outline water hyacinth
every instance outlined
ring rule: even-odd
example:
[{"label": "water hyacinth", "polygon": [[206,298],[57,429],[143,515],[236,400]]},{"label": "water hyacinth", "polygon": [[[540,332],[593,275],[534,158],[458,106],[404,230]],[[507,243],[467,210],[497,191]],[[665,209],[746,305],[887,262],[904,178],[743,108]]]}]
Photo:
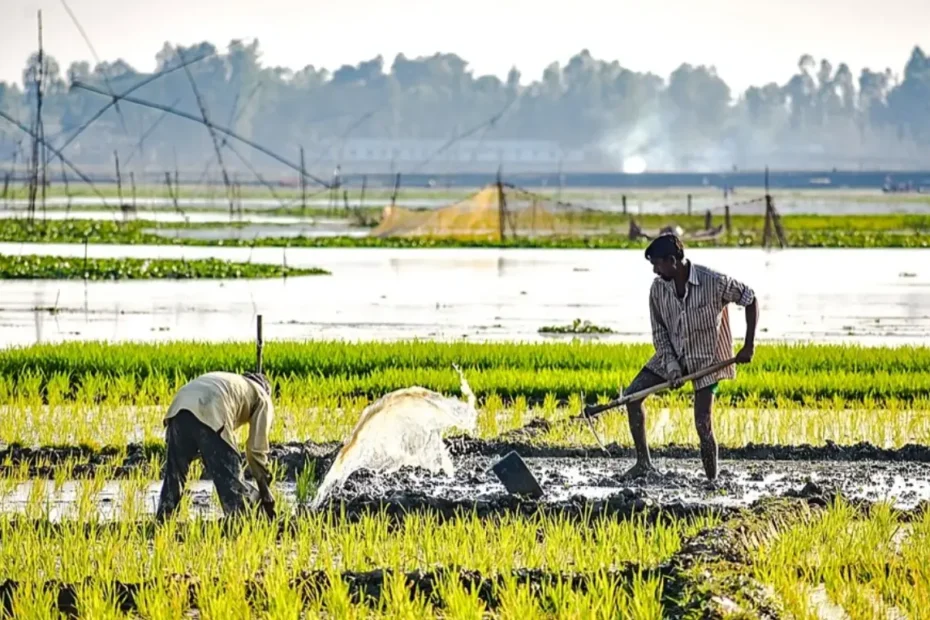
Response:
[{"label": "water hyacinth", "polygon": [[222,279],[290,277],[329,274],[326,270],[315,268],[292,268],[280,265],[234,262],[210,258],[189,260],[181,259],[92,258],[86,259],[35,255],[19,255],[15,256],[0,256],[0,279],[54,279],[59,280],[76,279],[99,280],[155,279]]},{"label": "water hyacinth", "polygon": [[[99,244],[126,244],[264,247],[358,247],[399,248],[496,247],[565,249],[572,248],[609,249],[642,249],[648,241],[637,239],[631,240],[628,235],[629,218],[623,214],[602,212],[582,212],[574,216],[575,233],[555,236],[529,237],[513,237],[500,241],[484,238],[401,237],[313,236],[244,238],[240,236],[216,239],[208,239],[156,234],[159,229],[167,231],[183,228],[210,228],[210,224],[161,223],[142,219],[123,222],[87,219],[52,220],[35,222],[11,218],[0,220],[0,242],[25,243],[84,243],[88,238]],[[901,215],[786,215],[781,218],[788,245],[792,247],[871,248],[930,248],[930,228],[925,217]],[[761,211],[759,215],[732,215],[732,233],[707,240],[692,240],[689,247],[757,247],[763,244],[764,218]],[[688,230],[704,229],[703,216],[676,215],[670,216],[643,215],[636,218],[638,225],[651,229],[667,225],[671,219]],[[357,214],[367,225],[378,216],[378,210]]]}]

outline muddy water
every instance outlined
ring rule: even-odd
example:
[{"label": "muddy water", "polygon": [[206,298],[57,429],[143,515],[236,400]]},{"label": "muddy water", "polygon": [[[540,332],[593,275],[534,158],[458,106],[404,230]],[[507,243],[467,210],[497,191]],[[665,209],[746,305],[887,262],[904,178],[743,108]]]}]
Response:
[{"label": "muddy water", "polygon": [[[585,459],[525,458],[526,463],[544,490],[543,502],[563,502],[575,499],[589,500],[606,499],[618,495],[646,499],[661,505],[673,503],[730,506],[747,505],[761,498],[801,492],[810,482],[824,490],[835,490],[847,497],[876,501],[887,501],[900,508],[912,508],[920,501],[930,500],[930,464],[863,461],[852,463],[802,461],[765,461],[721,460],[716,484],[708,483],[699,459],[653,459],[659,472],[641,480],[624,481],[621,474],[634,463],[633,459]],[[359,495],[388,497],[399,492],[416,492],[431,497],[453,500],[488,500],[507,495],[506,489],[489,468],[499,457],[467,457],[456,462],[457,472],[453,479],[417,472],[385,477],[362,473],[354,475],[335,496],[347,499]]]},{"label": "muddy water", "polygon": [[[249,338],[256,314],[263,313],[266,339],[399,339],[403,338],[538,341],[571,337],[539,335],[538,329],[546,325],[567,325],[577,318],[614,329],[614,335],[586,336],[609,342],[650,341],[647,295],[653,274],[638,250],[533,250],[445,249],[437,250],[226,248],[133,246],[90,246],[91,257],[194,258],[218,257],[223,259],[322,267],[332,272],[332,276],[246,281],[141,281],[86,283],[79,281],[5,281],[0,284],[0,346],[62,340],[219,340]],[[698,249],[688,252],[695,261],[725,271],[753,286],[761,298],[762,314],[758,340],[810,340],[872,344],[927,344],[930,340],[930,273],[924,250],[832,250],[802,249],[768,252],[758,249]],[[82,258],[83,246],[51,244],[0,244],[0,254],[44,253]],[[744,330],[743,310],[734,307],[730,321],[737,336]]]},{"label": "muddy water", "polygon": [[[622,481],[621,474],[634,462],[629,459],[582,459],[528,458],[524,459],[545,492],[536,505],[568,510],[603,501],[639,506],[718,507],[722,509],[749,505],[760,498],[838,492],[847,498],[890,503],[899,509],[911,509],[930,498],[930,463],[871,461],[846,462],[721,460],[718,482],[709,484],[698,459],[654,459],[659,472],[638,481]],[[356,472],[330,497],[330,502],[353,501],[397,503],[407,509],[458,506],[496,506],[506,509],[513,498],[490,469],[498,457],[467,456],[455,459],[456,473],[452,478],[411,469],[384,476],[365,471]],[[56,521],[76,515],[84,481],[66,481],[58,489],[48,480],[37,504],[31,482],[19,483],[0,495],[0,511]],[[116,519],[125,517],[127,481],[108,481],[94,500],[100,519]],[[221,515],[212,482],[200,480],[188,483],[192,516],[212,518]],[[135,499],[139,514],[154,514],[161,482],[152,480]],[[295,507],[296,484],[286,481],[278,486],[290,511]]]},{"label": "muddy water", "polygon": [[[0,493],[0,510],[7,514],[24,515],[34,518],[43,518],[54,522],[76,518],[80,513],[82,488],[90,482],[69,480],[56,489],[54,482],[47,481],[40,490],[34,489],[35,481],[23,482],[4,493]],[[127,483],[123,481],[107,481],[99,493],[94,495],[92,505],[99,520],[111,520],[124,518],[129,505]],[[221,516],[222,513],[212,481],[190,481],[187,486],[187,494],[190,499],[190,515],[208,518]],[[155,515],[161,485],[161,481],[147,483],[142,493],[135,496],[133,500],[140,515]]]}]

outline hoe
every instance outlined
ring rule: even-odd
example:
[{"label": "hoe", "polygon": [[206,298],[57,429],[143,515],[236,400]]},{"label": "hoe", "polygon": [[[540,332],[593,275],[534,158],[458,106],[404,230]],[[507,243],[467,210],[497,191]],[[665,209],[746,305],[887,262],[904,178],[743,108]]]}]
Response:
[{"label": "hoe", "polygon": [[[536,478],[516,451],[511,451],[493,465],[491,468],[510,494],[539,498],[544,494]],[[585,405],[580,415],[568,418],[562,422],[573,421],[582,416],[601,448],[609,457],[610,454],[595,430],[591,418],[605,411],[616,408],[670,388],[671,383],[667,381],[634,393],[627,394],[600,405]],[[734,363],[736,358],[730,358],[688,375],[682,376],[682,383],[695,380],[718,371]]]}]

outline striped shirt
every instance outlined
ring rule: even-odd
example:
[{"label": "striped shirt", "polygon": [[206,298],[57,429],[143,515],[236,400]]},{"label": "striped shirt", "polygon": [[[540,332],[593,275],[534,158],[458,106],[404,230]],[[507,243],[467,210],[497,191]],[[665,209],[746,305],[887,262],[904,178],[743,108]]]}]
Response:
[{"label": "striped shirt", "polygon": [[[655,354],[647,363],[645,367],[666,379],[672,370],[678,369],[682,375],[693,373],[733,356],[733,342],[729,323],[728,304],[733,303],[746,307],[754,301],[755,293],[750,287],[726,275],[688,261],[690,271],[683,298],[678,298],[675,282],[656,277],[650,290],[649,304]],[[693,388],[698,390],[724,379],[736,379],[735,365],[730,366],[694,381]]]}]

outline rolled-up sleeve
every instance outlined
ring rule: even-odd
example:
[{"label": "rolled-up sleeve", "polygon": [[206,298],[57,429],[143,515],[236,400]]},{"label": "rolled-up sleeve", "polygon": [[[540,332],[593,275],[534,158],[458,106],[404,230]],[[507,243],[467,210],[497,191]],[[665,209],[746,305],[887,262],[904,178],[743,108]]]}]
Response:
[{"label": "rolled-up sleeve", "polygon": [[745,307],[751,304],[755,298],[755,294],[752,288],[745,284],[733,278],[723,274],[718,275],[718,286],[720,290],[720,298],[724,304],[733,303]]},{"label": "rolled-up sleeve", "polygon": [[654,285],[650,291],[649,302],[650,318],[652,330],[653,342],[657,353],[665,366],[666,372],[680,371],[681,369],[669,336],[668,330],[660,312],[657,289]]}]

